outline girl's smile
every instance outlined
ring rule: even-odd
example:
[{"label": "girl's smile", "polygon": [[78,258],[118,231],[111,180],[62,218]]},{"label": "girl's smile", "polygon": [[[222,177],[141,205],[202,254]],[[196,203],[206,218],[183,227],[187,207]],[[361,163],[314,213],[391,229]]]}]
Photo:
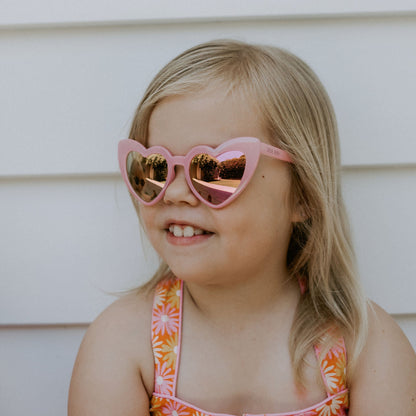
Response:
[{"label": "girl's smile", "polygon": [[194,225],[181,221],[180,222],[174,221],[169,221],[166,230],[167,234],[166,238],[169,243],[175,245],[184,246],[194,244],[199,244],[206,241],[208,239],[213,235],[213,233],[200,227],[201,226]]}]

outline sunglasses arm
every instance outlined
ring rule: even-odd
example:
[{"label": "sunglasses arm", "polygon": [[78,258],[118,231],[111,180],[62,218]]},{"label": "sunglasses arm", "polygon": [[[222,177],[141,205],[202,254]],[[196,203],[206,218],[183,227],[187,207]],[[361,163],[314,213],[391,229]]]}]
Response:
[{"label": "sunglasses arm", "polygon": [[262,142],[260,143],[261,149],[261,153],[264,155],[272,157],[286,162],[293,163],[293,161],[290,155],[285,151],[274,146]]}]

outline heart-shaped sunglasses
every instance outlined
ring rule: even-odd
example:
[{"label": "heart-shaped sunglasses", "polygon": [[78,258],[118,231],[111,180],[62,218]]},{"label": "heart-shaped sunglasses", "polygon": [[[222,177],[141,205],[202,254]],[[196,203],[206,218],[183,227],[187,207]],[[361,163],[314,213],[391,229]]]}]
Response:
[{"label": "heart-shaped sunglasses", "polygon": [[285,151],[262,142],[258,138],[248,137],[230,139],[214,149],[205,145],[194,146],[185,156],[174,156],[165,148],[161,146],[155,146],[147,148],[137,141],[128,139],[120,141],[118,149],[119,163],[123,178],[131,193],[144,205],[152,205],[161,200],[168,186],[175,178],[175,165],[183,166],[187,183],[192,192],[197,198],[210,207],[215,208],[220,208],[232,202],[243,190],[247,185],[257,166],[260,154],[284,161],[292,163],[290,155]]}]

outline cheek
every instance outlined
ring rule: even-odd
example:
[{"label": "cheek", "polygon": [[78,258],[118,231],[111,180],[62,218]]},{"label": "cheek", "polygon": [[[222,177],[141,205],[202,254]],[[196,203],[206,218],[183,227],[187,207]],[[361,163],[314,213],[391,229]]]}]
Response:
[{"label": "cheek", "polygon": [[269,212],[273,212],[275,216],[285,216],[291,212],[290,176],[281,173],[285,172],[279,172],[278,176],[270,173],[263,173],[256,178],[253,191],[252,199],[254,199],[258,207],[264,207],[263,211],[267,208]]},{"label": "cheek", "polygon": [[280,241],[287,241],[290,237],[292,226],[292,210],[291,205],[290,182],[288,177],[276,177],[276,175],[266,174],[262,174],[259,179],[260,184],[255,188],[254,203],[254,211],[252,215],[254,222],[258,224],[259,231],[263,226],[265,238],[272,240],[276,238]]},{"label": "cheek", "polygon": [[141,212],[143,208],[136,198],[130,193],[130,198],[132,203],[135,210],[140,223],[142,224],[142,216]]},{"label": "cheek", "polygon": [[151,240],[152,231],[154,227],[153,226],[155,223],[155,217],[154,208],[150,207],[141,206],[140,204],[134,204],[136,212],[138,216],[139,221],[149,239]]}]

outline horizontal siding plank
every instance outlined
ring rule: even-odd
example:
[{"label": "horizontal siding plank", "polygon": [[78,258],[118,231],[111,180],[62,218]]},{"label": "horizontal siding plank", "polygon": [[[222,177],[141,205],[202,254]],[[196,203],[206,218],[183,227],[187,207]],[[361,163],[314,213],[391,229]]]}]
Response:
[{"label": "horizontal siding plank", "polygon": [[416,90],[416,55],[409,53],[416,37],[416,17],[397,17],[393,18],[267,21],[262,23],[255,21],[219,23],[146,26],[24,30],[11,30],[0,37],[0,51],[4,64],[0,66],[0,134],[2,145],[0,156],[0,177],[36,175],[85,174],[113,173],[117,171],[116,148],[118,139],[126,137],[134,110],[148,82],[160,67],[184,48],[208,39],[229,37],[278,45],[293,51],[303,58],[316,70],[332,97],[339,121],[342,146],[342,157],[344,166],[375,165],[416,164],[415,120],[413,112]]},{"label": "horizontal siding plank", "polygon": [[204,2],[191,2],[184,0],[177,0],[173,2],[166,0],[160,0],[156,2],[148,0],[123,0],[116,3],[108,2],[104,3],[97,0],[75,0],[68,2],[61,0],[38,0],[35,5],[29,0],[16,2],[12,0],[1,0],[0,26],[60,24],[78,24],[134,22],[220,19],[233,19],[259,17],[280,17],[342,15],[411,13],[416,11],[416,6],[413,0],[397,0],[393,2],[386,0],[367,0],[343,2],[336,2],[329,0],[320,0],[312,2],[305,0],[299,0],[292,2],[281,0],[259,0],[255,2],[248,0],[228,0]]},{"label": "horizontal siding plank", "polygon": [[[0,324],[90,322],[114,297],[105,294],[133,287],[149,278],[158,261],[146,242],[142,243],[137,219],[126,190],[119,176],[103,178],[65,178],[34,180],[0,181],[0,229],[7,238],[0,239],[0,250],[2,278],[0,282]],[[344,171],[345,197],[350,214],[360,271],[367,294],[391,313],[416,313],[414,298],[416,291],[416,265],[414,236],[416,229],[414,217],[415,193],[410,192],[416,182],[416,169],[358,169]],[[146,252],[142,255],[142,246]]]}]

